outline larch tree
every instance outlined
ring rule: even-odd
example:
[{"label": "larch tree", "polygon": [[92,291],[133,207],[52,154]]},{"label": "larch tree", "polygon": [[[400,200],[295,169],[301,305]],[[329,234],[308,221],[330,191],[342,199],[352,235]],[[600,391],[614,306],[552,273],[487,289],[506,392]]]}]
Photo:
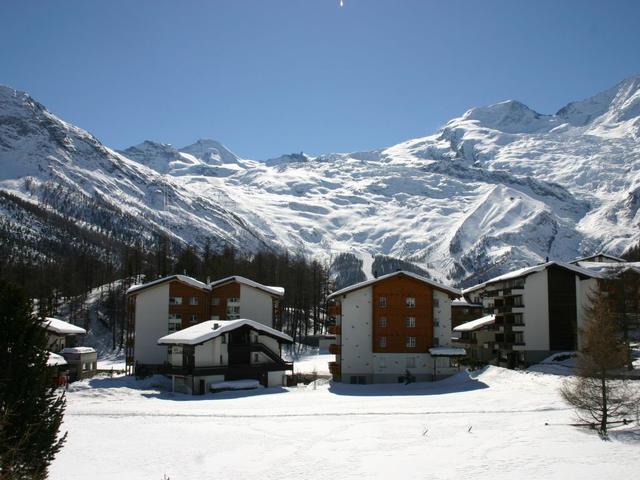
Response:
[{"label": "larch tree", "polygon": [[625,367],[627,355],[627,347],[621,337],[619,325],[616,316],[610,308],[610,302],[605,293],[599,290],[591,296],[591,305],[586,313],[585,324],[581,332],[581,344],[577,359],[576,376],[566,381],[561,389],[561,394],[565,401],[574,407],[579,420],[598,429],[601,436],[606,439],[609,425],[637,414],[640,399],[637,389],[629,382],[615,374]]}]

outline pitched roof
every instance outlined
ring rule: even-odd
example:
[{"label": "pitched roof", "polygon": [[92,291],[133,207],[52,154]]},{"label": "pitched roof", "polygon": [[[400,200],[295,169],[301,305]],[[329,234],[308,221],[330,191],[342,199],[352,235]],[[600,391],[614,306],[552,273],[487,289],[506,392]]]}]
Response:
[{"label": "pitched roof", "polygon": [[62,320],[50,317],[46,317],[43,322],[44,328],[48,331],[63,335],[82,334],[87,334],[85,329],[64,321]]},{"label": "pitched roof", "polygon": [[640,274],[640,262],[594,262],[582,261],[577,264],[581,267],[596,273],[602,277],[611,277],[627,271],[633,271]]},{"label": "pitched roof", "polygon": [[474,331],[488,325],[495,323],[495,315],[488,315],[459,325],[453,329],[453,331],[460,332],[470,331]]},{"label": "pitched roof", "polygon": [[156,286],[174,280],[182,282],[203,290],[209,290],[210,288],[208,285],[193,278],[185,275],[181,275],[177,274],[157,279],[153,281],[138,285],[133,285],[127,290],[127,294],[135,293],[141,290]]},{"label": "pitched roof", "polygon": [[218,280],[214,281],[209,284],[209,288],[214,289],[225,284],[230,283],[236,282],[242,284],[261,290],[273,296],[281,297],[284,296],[285,291],[283,287],[273,286],[267,286],[254,281],[242,276],[234,275],[236,276],[231,276]]},{"label": "pitched roof", "polygon": [[599,274],[581,267],[567,263],[558,261],[552,261],[533,266],[523,268],[506,273],[469,288],[463,290],[463,294],[467,294],[491,284],[506,280],[524,277],[534,273],[542,271],[552,266],[557,266],[575,272],[575,273],[584,277],[599,277]]},{"label": "pitched roof", "polygon": [[461,290],[438,283],[409,271],[403,271],[401,270],[372,279],[355,284],[344,288],[333,293],[327,297],[329,299],[363,288],[367,287],[375,283],[400,275],[404,275],[444,291],[457,297],[461,296]]},{"label": "pitched roof", "polygon": [[482,305],[468,302],[464,297],[460,297],[458,298],[453,300],[452,302],[452,306],[475,307],[482,307]]},{"label": "pitched roof", "polygon": [[281,340],[288,343],[293,343],[293,339],[288,335],[284,333],[250,319],[227,320],[229,321],[214,320],[206,321],[178,331],[162,337],[158,341],[158,345],[198,345],[217,337],[223,334],[237,329],[244,326],[248,326],[252,329]]},{"label": "pitched roof", "polygon": [[600,252],[589,256],[578,258],[570,262],[572,264],[576,264],[580,262],[587,261],[588,261],[597,257],[602,257],[610,259],[614,261],[615,262],[626,262],[626,260],[622,258],[607,254],[603,252]]}]

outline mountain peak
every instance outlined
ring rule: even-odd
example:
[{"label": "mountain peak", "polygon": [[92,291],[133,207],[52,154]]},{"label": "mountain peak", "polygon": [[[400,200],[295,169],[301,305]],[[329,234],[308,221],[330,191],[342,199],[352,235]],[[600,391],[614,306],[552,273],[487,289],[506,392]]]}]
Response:
[{"label": "mountain peak", "polygon": [[234,153],[221,143],[212,139],[199,139],[194,143],[179,149],[182,152],[190,154],[208,164],[218,165],[232,163],[238,163],[240,157]]},{"label": "mountain peak", "polygon": [[467,120],[476,121],[480,126],[497,130],[507,133],[528,133],[538,131],[543,127],[544,119],[548,118],[548,116],[540,114],[519,101],[513,100],[508,100],[487,106],[470,109],[463,115],[462,120]]}]

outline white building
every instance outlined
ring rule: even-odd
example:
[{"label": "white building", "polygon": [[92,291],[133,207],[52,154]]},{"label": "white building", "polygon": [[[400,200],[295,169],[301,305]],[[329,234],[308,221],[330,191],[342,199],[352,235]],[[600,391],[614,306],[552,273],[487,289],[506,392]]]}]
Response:
[{"label": "white building", "polygon": [[293,369],[293,364],[282,360],[281,355],[281,345],[293,343],[292,337],[256,321],[245,319],[224,321],[212,320],[195,325],[160,338],[157,343],[168,351],[169,372],[172,377],[174,389],[188,393],[204,393],[217,383],[236,380],[253,379],[268,387],[286,385],[286,372]]},{"label": "white building", "polygon": [[136,364],[144,364],[152,369],[168,363],[167,349],[157,344],[158,338],[182,329],[210,320],[231,320],[241,318],[249,318],[270,328],[279,322],[279,303],[284,293],[284,288],[266,286],[240,276],[228,277],[208,284],[184,275],[173,275],[140,285],[132,286],[127,292],[127,327],[126,350],[127,371],[132,373]]},{"label": "white building", "polygon": [[447,376],[458,370],[451,365],[451,357],[464,355],[464,349],[451,348],[451,301],[460,296],[461,292],[454,288],[442,285],[410,272],[399,271],[341,289],[328,297],[336,303],[329,309],[337,324],[329,330],[337,336],[336,343],[329,351],[336,354],[336,362],[329,365],[334,380],[349,383],[386,383],[404,381],[409,377],[416,380],[430,380]]},{"label": "white building", "polygon": [[486,314],[496,315],[493,330],[495,334],[495,355],[499,363],[511,367],[536,363],[556,352],[576,350],[579,346],[579,332],[584,323],[586,310],[589,305],[589,295],[598,288],[598,273],[571,264],[551,261],[538,265],[517,270],[494,278],[463,291],[464,296],[473,303],[482,303]]}]

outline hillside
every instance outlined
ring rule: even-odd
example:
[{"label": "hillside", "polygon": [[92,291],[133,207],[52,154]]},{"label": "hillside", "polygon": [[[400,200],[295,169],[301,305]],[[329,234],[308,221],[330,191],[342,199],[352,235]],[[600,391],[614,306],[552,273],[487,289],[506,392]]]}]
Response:
[{"label": "hillside", "polygon": [[[164,233],[179,242],[198,244],[209,238],[216,245],[230,244],[244,251],[281,247],[331,259],[346,251],[354,254],[353,260],[340,263],[362,271],[341,272],[343,278],[361,278],[402,259],[436,278],[464,285],[547,258],[565,260],[601,249],[617,255],[640,240],[638,209],[640,205],[640,76],[636,76],[588,99],[571,103],[551,115],[541,114],[514,100],[471,110],[450,121],[436,133],[377,151],[331,154],[314,157],[295,153],[263,162],[241,158],[216,140],[201,140],[184,148],[148,141],[116,153],[88,133],[57,118],[28,95],[0,86],[0,189],[74,221],[77,225],[114,236],[147,238]],[[45,230],[21,213],[19,204],[12,200],[10,208],[0,203],[1,223],[35,238]]]}]

